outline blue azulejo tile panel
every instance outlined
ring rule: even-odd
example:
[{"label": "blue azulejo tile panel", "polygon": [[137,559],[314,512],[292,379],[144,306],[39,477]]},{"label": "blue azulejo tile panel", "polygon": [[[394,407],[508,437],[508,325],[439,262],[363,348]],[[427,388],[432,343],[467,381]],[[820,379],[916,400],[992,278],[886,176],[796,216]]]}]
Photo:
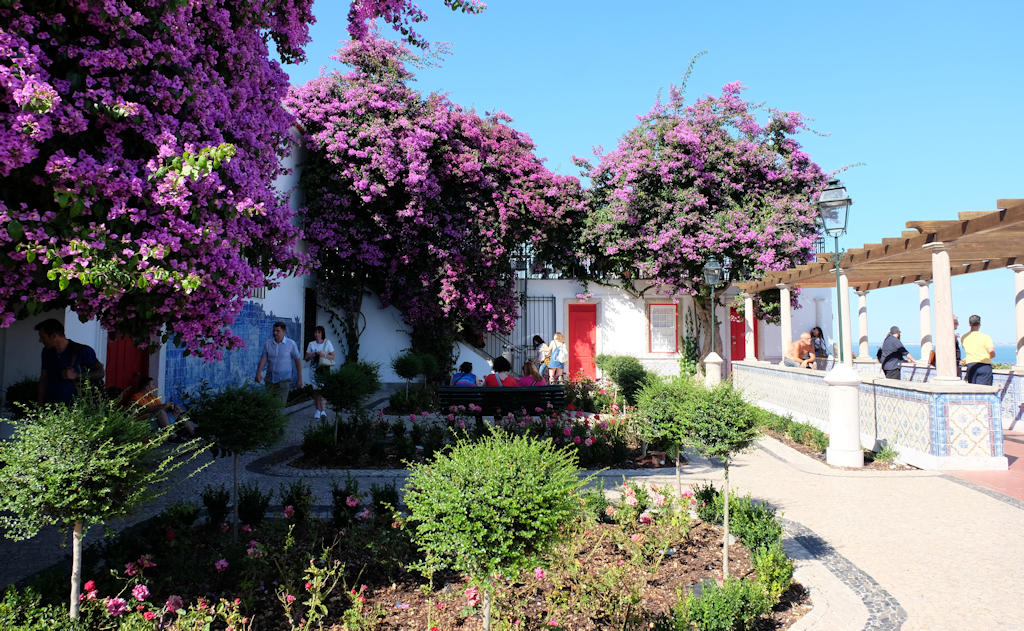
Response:
[{"label": "blue azulejo tile panel", "polygon": [[245,348],[225,352],[222,360],[212,362],[184,354],[184,348],[168,344],[166,351],[164,389],[168,397],[180,402],[184,394],[197,391],[204,382],[216,390],[253,380],[264,343],[272,337],[273,324],[278,321],[284,322],[287,328],[287,336],[301,345],[302,327],[300,318],[284,318],[264,311],[262,304],[255,302],[246,302],[231,328],[232,332],[244,341]]}]

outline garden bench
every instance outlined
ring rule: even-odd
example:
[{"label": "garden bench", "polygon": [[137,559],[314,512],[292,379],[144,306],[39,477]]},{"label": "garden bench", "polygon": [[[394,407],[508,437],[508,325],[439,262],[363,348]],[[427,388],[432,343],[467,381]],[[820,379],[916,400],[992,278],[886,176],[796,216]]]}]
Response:
[{"label": "garden bench", "polygon": [[481,407],[482,411],[476,412],[476,416],[505,414],[509,412],[517,413],[524,408],[530,414],[535,414],[536,407],[547,411],[549,403],[554,410],[563,410],[566,406],[566,389],[564,385],[550,385],[545,386],[513,387],[488,387],[442,386],[436,388],[441,412],[447,414],[452,406],[464,405],[468,407],[471,404]]}]

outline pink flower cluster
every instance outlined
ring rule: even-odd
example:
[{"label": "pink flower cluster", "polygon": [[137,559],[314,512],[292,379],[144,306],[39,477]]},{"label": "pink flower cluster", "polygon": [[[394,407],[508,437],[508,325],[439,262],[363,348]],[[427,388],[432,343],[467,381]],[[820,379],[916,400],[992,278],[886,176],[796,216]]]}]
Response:
[{"label": "pink flower cluster", "polygon": [[[215,358],[221,349],[243,344],[229,328],[247,294],[305,266],[306,260],[295,248],[299,234],[286,200],[273,189],[280,158],[288,152],[292,118],[280,105],[288,87],[287,76],[267,46],[272,41],[282,62],[301,60],[309,35],[312,0],[216,0],[52,3],[17,0],[0,4],[0,170],[0,276],[0,327],[42,310],[69,306],[84,318],[98,318],[106,329],[126,333],[142,342],[171,337],[198,355]],[[222,146],[233,155],[227,163],[209,153],[209,148]]]},{"label": "pink flower cluster", "polygon": [[707,96],[687,105],[680,90],[673,87],[668,102],[656,104],[620,141],[616,150],[598,155],[600,162],[596,167],[579,158],[575,160],[594,184],[589,194],[593,211],[587,218],[581,243],[591,244],[585,254],[593,258],[592,273],[609,278],[645,279],[660,294],[696,293],[703,286],[702,267],[709,254],[728,255],[742,275],[752,277],[810,260],[817,227],[812,199],[825,187],[826,175],[791,136],[805,126],[799,113],[768,110],[770,119],[762,126],[754,115],[760,107],[740,99],[740,83],[724,85],[720,96]]},{"label": "pink flower cluster", "polygon": [[284,103],[298,116],[309,155],[300,182],[306,194],[305,231],[311,253],[325,278],[344,278],[347,290],[361,296],[365,287],[376,290],[384,304],[397,306],[411,326],[429,328],[433,336],[449,335],[459,330],[510,331],[518,315],[510,257],[513,248],[525,243],[552,260],[574,261],[568,230],[582,220],[584,208],[578,180],[553,174],[534,153],[532,140],[509,125],[510,118],[501,111],[482,117],[436,94],[424,96],[405,85],[411,76],[400,60],[407,51],[393,43],[369,36],[349,43],[338,57],[353,70],[322,76],[290,91]]}]

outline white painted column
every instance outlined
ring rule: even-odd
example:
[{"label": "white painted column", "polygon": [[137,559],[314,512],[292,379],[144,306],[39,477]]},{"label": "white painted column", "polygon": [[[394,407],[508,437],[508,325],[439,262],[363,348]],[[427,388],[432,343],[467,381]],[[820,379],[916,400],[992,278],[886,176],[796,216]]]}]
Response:
[{"label": "white painted column", "polygon": [[780,291],[780,330],[781,344],[780,346],[783,357],[779,363],[783,365],[785,356],[788,351],[790,344],[794,341],[792,329],[791,304],[791,298],[789,285],[784,284],[777,284]]},{"label": "white painted column", "polygon": [[960,381],[956,375],[953,318],[954,314],[952,298],[950,260],[948,249],[953,245],[950,243],[936,242],[923,245],[924,250],[931,252],[931,258],[934,296],[935,328],[934,348],[936,353],[936,376],[934,380],[954,382]]},{"label": "white painted column", "polygon": [[825,322],[825,319],[823,305],[825,299],[821,297],[813,297],[815,320],[815,325],[820,326]]},{"label": "white painted column", "polygon": [[858,341],[858,359],[861,360],[869,359],[868,340],[867,301],[866,303],[867,290],[858,290],[856,293],[858,297],[858,326],[859,330]]},{"label": "white painted column", "polygon": [[934,349],[932,331],[932,317],[931,300],[929,294],[929,287],[932,281],[924,280],[919,280],[914,282],[919,288],[919,313],[920,333],[921,337],[920,342],[921,351],[918,360],[918,364],[924,366],[928,364],[930,353]]},{"label": "white painted column", "polygon": [[859,386],[861,382],[860,376],[852,366],[845,363],[839,363],[825,375],[824,380],[828,387],[829,417],[828,431],[829,435],[829,445],[826,451],[826,460],[829,465],[848,467],[863,467],[863,452],[861,448],[859,426]]},{"label": "white painted column", "polygon": [[744,303],[745,329],[745,359],[751,361],[757,361],[754,333],[756,324],[754,309],[753,294],[743,293]]},{"label": "white painted column", "polygon": [[844,351],[844,363],[852,367],[853,361],[852,332],[852,321],[850,317],[849,290],[849,284],[846,272],[841,270],[840,273],[840,283],[841,305],[838,306],[841,310],[843,324],[842,329],[842,338],[840,342]]},{"label": "white painted column", "polygon": [[1007,267],[1014,272],[1015,306],[1016,336],[1016,373],[1024,369],[1024,264],[1016,264]]}]

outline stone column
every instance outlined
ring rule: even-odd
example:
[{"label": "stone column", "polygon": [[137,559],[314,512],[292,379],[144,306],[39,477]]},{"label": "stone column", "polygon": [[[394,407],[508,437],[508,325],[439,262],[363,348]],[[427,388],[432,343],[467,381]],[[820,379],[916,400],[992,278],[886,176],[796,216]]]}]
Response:
[{"label": "stone column", "polygon": [[826,451],[826,460],[829,465],[848,467],[863,467],[863,453],[861,447],[859,429],[859,386],[861,382],[860,376],[852,366],[845,363],[839,363],[825,375],[824,380],[828,386],[829,420],[828,430],[829,436],[829,446]]},{"label": "stone column", "polygon": [[929,286],[932,281],[924,280],[919,280],[914,282],[919,288],[919,318],[921,341],[920,339],[921,352],[918,360],[918,364],[923,366],[927,365],[930,353],[934,349],[931,323],[932,321],[932,315],[931,302],[929,294]]},{"label": "stone column", "polygon": [[849,284],[846,272],[841,270],[840,273],[840,286],[841,304],[839,307],[843,323],[842,330],[842,338],[839,343],[841,344],[844,351],[844,362],[848,365],[852,366],[853,362],[852,341],[852,322],[850,318],[849,289]]},{"label": "stone column", "polygon": [[753,294],[743,293],[744,303],[745,329],[745,359],[751,361],[757,361],[754,333],[756,324],[754,311]]},{"label": "stone column", "polygon": [[1015,303],[1016,338],[1016,368],[1015,372],[1020,373],[1024,368],[1024,264],[1016,264],[1007,267],[1014,272]]},{"label": "stone column", "polygon": [[705,385],[710,389],[720,384],[721,380],[723,359],[713,351],[705,357],[704,362]]},{"label": "stone column", "polygon": [[868,332],[867,309],[866,297],[869,291],[865,290],[858,290],[856,293],[858,297],[858,324],[859,332],[858,359],[862,360],[869,359],[868,342]]},{"label": "stone column", "polygon": [[[777,284],[780,291],[780,323],[781,351],[784,358],[789,348],[790,344],[794,341],[792,328],[791,309],[791,299],[789,286],[785,284]],[[780,364],[784,363],[784,359],[780,359]]]},{"label": "stone column", "polygon": [[935,307],[935,334],[934,347],[936,354],[936,381],[957,382],[961,380],[956,376],[955,353],[955,341],[953,325],[953,307],[951,285],[950,259],[948,249],[954,244],[939,242],[924,244],[923,248],[931,253],[932,272]]}]

